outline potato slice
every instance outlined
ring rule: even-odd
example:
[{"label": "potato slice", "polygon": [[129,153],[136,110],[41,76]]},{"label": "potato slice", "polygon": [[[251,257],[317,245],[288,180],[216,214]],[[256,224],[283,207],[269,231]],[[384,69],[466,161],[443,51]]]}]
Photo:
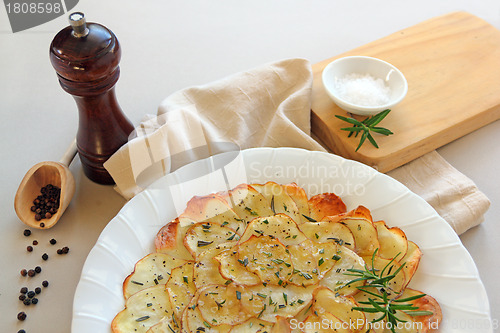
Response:
[{"label": "potato slice", "polygon": [[170,255],[175,258],[180,259],[187,260],[191,260],[194,258],[184,245],[184,240],[186,232],[189,228],[189,225],[182,227],[178,218],[168,223],[160,229],[155,238],[155,244],[156,252],[165,253]]},{"label": "potato slice", "polygon": [[291,277],[289,282],[300,287],[302,285],[307,286],[316,284],[319,282],[320,276],[318,266],[318,259],[313,255],[317,251],[312,241],[308,239],[301,243],[296,245],[287,246],[293,267],[293,277]]},{"label": "potato slice", "polygon": [[314,220],[321,221],[324,217],[337,215],[346,212],[346,207],[342,199],[333,193],[326,193],[322,194],[319,194],[312,197],[308,200],[309,210],[310,208],[310,213],[309,217]]},{"label": "potato slice", "polygon": [[355,242],[353,234],[347,226],[336,221],[332,222],[325,220],[327,221],[316,222],[312,222],[304,223],[299,225],[300,230],[310,239],[323,243],[328,242],[334,242],[338,244],[343,245],[353,250],[355,249]]},{"label": "potato slice", "polygon": [[[401,265],[395,260],[391,262],[391,260],[379,257],[378,254],[374,256],[367,256],[363,257],[363,258],[368,269],[371,270],[373,266],[379,276],[384,277],[393,274],[398,270]],[[397,273],[395,277],[389,281],[389,283],[387,292],[389,295],[397,294],[401,292],[406,284],[406,278],[403,269]]]},{"label": "potato slice", "polygon": [[270,332],[271,333],[291,333],[291,328],[290,326],[287,318],[280,316],[276,316],[276,322],[272,328]]},{"label": "potato slice", "polygon": [[187,230],[184,240],[184,245],[194,258],[198,259],[201,253],[208,250],[216,247],[221,244],[229,241],[238,240],[239,236],[236,231],[226,226],[222,226],[221,224],[213,222],[203,222],[201,223],[196,223]]},{"label": "potato slice", "polygon": [[186,308],[182,315],[182,328],[181,333],[228,333],[232,327],[228,325],[224,325],[214,326],[203,318],[201,312],[197,303],[198,299],[198,295],[195,295],[190,302]]},{"label": "potato slice", "polygon": [[217,194],[212,194],[207,196],[194,196],[187,204],[187,206],[181,217],[187,218],[197,222],[214,222],[227,225],[231,229],[235,230],[238,229],[243,231],[246,225],[242,219],[235,213],[224,198]]},{"label": "potato slice", "polygon": [[273,323],[252,317],[246,321],[233,327],[230,331],[230,333],[261,333],[270,332],[273,327]]},{"label": "potato slice", "polygon": [[295,202],[288,194],[282,186],[274,182],[270,181],[264,184],[252,184],[251,186],[257,190],[261,194],[265,197],[270,207],[274,214],[282,213],[287,215],[295,221],[300,221],[301,215],[297,206]]},{"label": "potato slice", "polygon": [[161,321],[149,328],[146,332],[147,333],[166,333],[164,332],[173,333],[177,333],[181,332],[180,324],[181,323],[176,321],[175,316],[171,316],[173,317],[164,317]]},{"label": "potato slice", "polygon": [[140,291],[128,298],[125,304],[125,309],[118,313],[113,320],[111,325],[112,331],[117,333],[140,332],[145,332],[151,327],[159,322],[163,317],[172,318],[173,309],[164,285],[156,285]]},{"label": "potato slice", "polygon": [[259,319],[275,323],[278,321],[278,316],[285,318],[290,318],[295,316],[301,312],[304,308],[308,306],[312,299],[312,292],[316,286],[310,286],[305,288],[292,285],[289,285],[284,288],[283,287],[269,284],[265,286],[261,284],[256,286],[246,287],[241,289],[241,300],[243,308],[251,315]]},{"label": "potato slice", "polygon": [[330,242],[322,243],[312,241],[312,253],[318,266],[318,273],[321,279],[338,263],[338,253],[340,250],[338,245]]},{"label": "potato slice", "polygon": [[271,216],[274,214],[269,204],[262,194],[261,194],[250,185],[242,184],[236,187],[225,194],[221,194],[221,195],[233,209],[240,219],[242,219],[247,223],[257,217],[267,216]]},{"label": "potato slice", "polygon": [[300,187],[295,183],[289,183],[291,184],[282,185],[285,191],[291,198],[295,203],[300,214],[300,220],[296,220],[297,223],[300,224],[308,221],[305,216],[309,216],[310,212],[309,207],[307,195],[304,189]]},{"label": "potato slice", "polygon": [[243,311],[241,300],[241,295],[240,288],[232,284],[226,285],[210,285],[198,290],[198,298],[197,303],[203,318],[213,326],[217,326],[225,324],[233,326],[242,323],[248,319],[250,315]]},{"label": "potato slice", "polygon": [[309,315],[301,324],[297,325],[303,333],[329,333],[333,332],[340,333],[349,333],[353,332],[347,327],[349,327],[348,323],[345,323],[333,315],[327,312],[326,312],[318,316],[314,314]]},{"label": "potato slice", "polygon": [[196,293],[196,287],[193,280],[193,270],[195,262],[193,261],[189,261],[184,264],[173,269],[165,288],[167,289],[176,319],[180,320],[183,311]]},{"label": "potato slice", "polygon": [[363,281],[356,282],[345,286],[349,281],[353,280],[354,277],[345,274],[349,268],[364,270],[364,260],[353,251],[343,246],[339,246],[337,252],[332,256],[332,260],[336,261],[334,267],[325,274],[320,282],[320,285],[326,287],[340,295],[344,295],[347,296],[356,294],[358,291],[356,287],[364,285]]},{"label": "potato slice", "polygon": [[126,278],[123,284],[123,294],[126,299],[137,292],[152,286],[160,284],[166,284],[172,269],[181,265],[187,261],[181,259],[177,259],[169,255],[161,253],[151,253],[144,257],[136,263],[133,273]]},{"label": "potato slice", "polygon": [[224,284],[227,279],[222,276],[219,271],[219,262],[214,258],[222,252],[231,249],[235,245],[236,241],[220,244],[208,250],[203,252],[199,255],[198,260],[194,266],[194,282],[197,289],[199,289],[205,286],[212,284]]},{"label": "potato slice", "polygon": [[389,259],[395,258],[399,261],[405,256],[408,249],[408,243],[407,238],[405,234],[400,228],[394,227],[390,228],[386,225],[384,221],[378,221],[374,223],[377,231],[380,247],[378,251],[378,255],[384,258]]},{"label": "potato slice", "polygon": [[258,275],[262,282],[276,284],[282,284],[290,279],[294,271],[291,261],[290,255],[284,245],[280,243],[278,239],[267,236],[261,236],[257,237],[253,235],[248,240],[240,244],[237,249],[238,257],[238,261],[244,265],[247,270]]},{"label": "potato slice", "polygon": [[278,239],[285,246],[298,244],[307,239],[305,235],[300,230],[295,221],[285,214],[278,214],[273,216],[256,218],[248,225],[240,240],[240,243],[247,241],[252,236],[268,235]]},{"label": "potato slice", "polygon": [[361,256],[366,255],[370,255],[378,248],[380,248],[377,231],[373,223],[368,220],[364,218],[358,218],[349,217],[341,219],[341,220],[338,222],[348,227],[354,236],[355,244],[356,245],[354,250],[357,254]]},{"label": "potato slice", "polygon": [[325,313],[329,313],[342,321],[350,324],[349,328],[353,328],[353,332],[366,332],[366,319],[363,312],[351,310],[358,305],[353,297],[347,296],[339,296],[328,288],[320,287],[313,292],[313,303],[312,308],[320,317]]},{"label": "potato slice", "polygon": [[406,281],[405,288],[409,284],[418,267],[420,260],[422,256],[422,253],[418,246],[412,241],[408,241],[408,249],[406,255],[398,262],[402,263],[406,263],[403,269],[406,277]]},{"label": "potato slice", "polygon": [[[414,306],[417,307],[422,311],[429,311],[433,313],[432,315],[422,316],[411,316],[411,321],[415,322],[419,326],[423,328],[418,332],[424,332],[433,331],[433,329],[437,329],[442,319],[442,313],[441,308],[439,304],[432,296],[427,295],[409,302]],[[423,292],[409,288],[406,288],[400,297],[400,299],[404,299],[410,297],[421,295]]]},{"label": "potato slice", "polygon": [[259,276],[247,270],[244,265],[244,261],[238,262],[238,256],[237,247],[233,248],[235,249],[225,250],[218,255],[213,259],[219,262],[219,272],[222,277],[227,280],[230,280],[237,284],[249,286],[254,285],[261,283]]}]

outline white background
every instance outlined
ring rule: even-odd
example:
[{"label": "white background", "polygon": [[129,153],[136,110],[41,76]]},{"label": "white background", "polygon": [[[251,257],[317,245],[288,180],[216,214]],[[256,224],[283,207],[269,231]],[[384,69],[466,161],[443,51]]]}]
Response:
[{"label": "white background", "polygon": [[[88,21],[103,23],[116,34],[122,46],[121,77],[116,87],[119,103],[133,123],[137,124],[146,112],[154,114],[161,100],[175,91],[189,86],[203,84],[272,61],[294,57],[303,57],[315,63],[433,17],[453,11],[464,10],[476,15],[500,29],[500,0],[342,1],[270,0],[264,1],[140,0],[81,0],[74,10],[85,12]],[[49,231],[37,231],[28,239],[21,235],[25,226],[17,219],[13,207],[14,194],[24,174],[32,165],[44,160],[58,160],[75,135],[78,125],[76,106],[72,98],[61,89],[48,57],[49,44],[56,33],[67,25],[67,15],[40,26],[17,34],[11,32],[5,9],[0,8],[0,150],[1,162],[0,232],[0,332],[13,332],[25,327],[28,332],[69,332],[74,291],[85,259],[102,229],[126,202],[109,186],[96,185],[84,177],[77,157],[71,167],[77,183],[77,190],[72,203],[59,223]],[[500,199],[498,167],[500,161],[500,123],[497,121],[438,150],[454,166],[475,181],[478,186],[493,202],[483,225],[464,234],[461,238],[475,260],[490,297],[492,317],[500,320],[500,293],[497,287],[497,278],[500,274],[498,254],[500,250]],[[40,304],[26,308],[29,318],[22,324],[17,321],[16,314],[25,308],[17,299],[21,286],[36,287],[45,279],[52,283],[40,296]],[[34,279],[20,278],[19,269],[41,265],[44,271]],[[33,253],[27,253],[25,248],[34,238],[40,242]],[[69,245],[70,253],[65,256],[55,255],[55,249]],[[45,263],[40,258],[45,251],[51,258]],[[59,241],[55,246],[48,245],[50,237]]]}]

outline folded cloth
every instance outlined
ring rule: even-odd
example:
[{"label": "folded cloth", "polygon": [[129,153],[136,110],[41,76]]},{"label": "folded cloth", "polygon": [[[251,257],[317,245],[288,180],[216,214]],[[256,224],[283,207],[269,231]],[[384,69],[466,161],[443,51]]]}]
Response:
[{"label": "folded cloth", "polygon": [[483,216],[490,206],[490,201],[477,187],[474,182],[449,164],[439,153],[433,151],[417,159],[387,173],[389,175],[407,186],[410,190],[419,195],[429,203],[437,212],[442,217],[447,221],[458,234],[462,234],[470,228],[480,224],[483,220]]},{"label": "folded cloth", "polygon": [[[326,151],[323,147],[310,136],[310,113],[312,81],[313,77],[309,61],[302,59],[287,59],[233,75],[221,80],[206,85],[188,88],[177,92],[166,98],[159,107],[157,116],[150,116],[137,127],[134,138],[116,152],[104,165],[115,181],[117,191],[128,199],[134,196],[155,180],[189,162],[209,156],[220,149],[219,143],[233,143],[243,149],[254,147],[295,147],[311,150]],[[469,179],[452,167],[434,151],[420,159],[392,171],[390,175],[399,180],[425,199],[460,233],[479,223],[489,204],[488,200]]]}]

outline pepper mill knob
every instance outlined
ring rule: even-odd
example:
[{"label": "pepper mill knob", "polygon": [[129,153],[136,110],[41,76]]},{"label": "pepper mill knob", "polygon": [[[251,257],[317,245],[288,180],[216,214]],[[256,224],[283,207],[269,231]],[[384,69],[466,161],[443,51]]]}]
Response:
[{"label": "pepper mill knob", "polygon": [[84,172],[89,179],[101,184],[114,184],[113,180],[103,165],[106,160],[124,144],[128,141],[128,136],[133,131],[133,126],[123,113],[116,99],[115,90],[115,85],[119,77],[119,63],[121,56],[120,44],[112,31],[97,23],[87,23],[83,13],[76,12],[69,15],[70,26],[63,29],[55,36],[50,46],[49,54],[51,62],[57,74],[61,87],[75,98],[79,113],[79,125],[77,135],[77,146]]}]

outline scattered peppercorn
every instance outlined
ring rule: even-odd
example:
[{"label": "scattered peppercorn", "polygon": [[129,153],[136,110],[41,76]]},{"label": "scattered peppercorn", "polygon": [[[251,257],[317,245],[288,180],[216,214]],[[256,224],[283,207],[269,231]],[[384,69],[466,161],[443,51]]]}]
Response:
[{"label": "scattered peppercorn", "polygon": [[63,247],[62,250],[64,254],[67,254],[69,251],[69,247],[65,246],[67,247]]},{"label": "scattered peppercorn", "polygon": [[36,294],[40,294],[42,290],[41,289],[40,287],[36,287],[34,291],[35,291]]},{"label": "scattered peppercorn", "polygon": [[33,291],[28,291],[27,296],[27,297],[32,298],[35,296],[35,292]]},{"label": "scattered peppercorn", "polygon": [[42,286],[44,287],[48,287],[49,283],[47,280],[45,280],[42,282]]},{"label": "scattered peppercorn", "polygon": [[51,245],[53,245],[57,243],[57,241],[53,238],[49,241]]},{"label": "scattered peppercorn", "polygon": [[25,333],[27,332],[23,329],[22,329],[17,332],[18,333]]},{"label": "scattered peppercorn", "polygon": [[22,269],[20,272],[20,273],[22,276],[26,276],[27,274],[27,270],[26,269]]},{"label": "scattered peppercorn", "polygon": [[28,292],[28,288],[26,287],[22,287],[20,291],[20,293],[25,294]]},{"label": "scattered peppercorn", "polygon": [[27,316],[25,312],[19,312],[17,316],[17,319],[21,321],[24,321],[25,320]]},{"label": "scattered peppercorn", "polygon": [[31,303],[35,305],[38,303],[38,298],[32,298]]},{"label": "scattered peppercorn", "polygon": [[29,277],[31,277],[35,276],[36,273],[35,270],[31,269],[27,271],[29,272],[27,273]]},{"label": "scattered peppercorn", "polygon": [[33,247],[31,246],[27,246],[27,250],[28,252],[32,252],[33,251]]},{"label": "scattered peppercorn", "polygon": [[19,294],[19,299],[20,301],[24,301],[26,299],[26,295],[25,294],[21,294],[20,296]]},{"label": "scattered peppercorn", "polygon": [[42,255],[42,259],[45,261],[49,259],[47,258],[49,258],[47,253],[45,253]]},{"label": "scattered peppercorn", "polygon": [[43,228],[45,227],[45,223],[41,222],[43,223],[40,223],[40,227]]},{"label": "scattered peppercorn", "polygon": [[23,233],[25,237],[26,236],[27,237],[31,235],[31,230],[27,229],[25,229]]},{"label": "scattered peppercorn", "polygon": [[60,254],[64,254],[63,253],[62,249],[58,249],[57,252],[57,254],[62,255]]},{"label": "scattered peppercorn", "polygon": [[23,304],[27,306],[29,306],[31,303],[31,299],[27,298],[26,297],[23,301]]},{"label": "scattered peppercorn", "polygon": [[33,240],[32,244],[36,246],[37,244],[38,246],[38,241],[37,240]]},{"label": "scattered peppercorn", "polygon": [[35,270],[36,273],[40,273],[42,270],[40,266],[36,266],[34,270]]}]

